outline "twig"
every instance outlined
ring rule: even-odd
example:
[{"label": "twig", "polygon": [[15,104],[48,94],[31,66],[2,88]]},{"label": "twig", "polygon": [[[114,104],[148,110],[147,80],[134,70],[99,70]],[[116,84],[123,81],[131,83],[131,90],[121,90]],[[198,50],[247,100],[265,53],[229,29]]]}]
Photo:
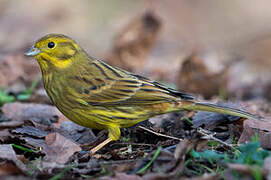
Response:
[{"label": "twig", "polygon": [[218,142],[224,145],[225,146],[235,150],[239,151],[239,150],[235,148],[232,144],[229,144],[213,136],[216,134],[202,128],[198,128],[198,131],[197,132],[202,135],[205,136],[206,139],[210,139]]},{"label": "twig", "polygon": [[115,143],[110,146],[119,145],[126,145],[139,146],[145,146],[154,147],[158,147],[156,145],[152,144],[138,143]]},{"label": "twig", "polygon": [[182,141],[184,140],[176,137],[175,137],[163,134],[155,132],[155,131],[149,129],[142,126],[137,126],[140,128],[144,130],[154,134],[158,136],[165,137],[171,139]]}]

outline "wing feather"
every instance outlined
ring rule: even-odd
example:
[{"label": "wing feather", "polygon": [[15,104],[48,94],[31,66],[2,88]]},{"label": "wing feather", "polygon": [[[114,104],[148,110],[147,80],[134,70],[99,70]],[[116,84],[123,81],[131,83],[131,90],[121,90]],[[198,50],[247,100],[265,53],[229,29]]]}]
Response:
[{"label": "wing feather", "polygon": [[[87,104],[92,105],[102,105],[106,106],[115,105],[127,105],[131,106],[136,105],[152,104],[164,102],[175,101],[180,100],[180,98],[188,98],[192,100],[193,96],[187,94],[181,93],[175,90],[169,88],[155,81],[152,81],[142,76],[141,76],[126,72],[126,71],[112,67],[101,61],[96,61],[92,62],[91,69],[87,72],[82,73],[70,79],[73,79],[72,84],[73,87],[81,87],[74,90],[76,90],[75,94],[79,95],[79,99]],[[92,76],[91,72],[95,72],[96,76]],[[93,77],[99,77],[98,79]]]}]

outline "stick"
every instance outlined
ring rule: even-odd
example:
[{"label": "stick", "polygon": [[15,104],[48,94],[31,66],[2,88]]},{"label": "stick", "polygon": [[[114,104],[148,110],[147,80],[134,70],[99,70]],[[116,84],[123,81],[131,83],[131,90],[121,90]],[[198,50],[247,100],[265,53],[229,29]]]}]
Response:
[{"label": "stick", "polygon": [[142,126],[137,126],[140,128],[144,130],[154,134],[158,136],[165,137],[170,139],[179,140],[177,141],[182,141],[184,140],[176,137],[175,137],[163,134],[155,132],[155,131],[149,129]]}]

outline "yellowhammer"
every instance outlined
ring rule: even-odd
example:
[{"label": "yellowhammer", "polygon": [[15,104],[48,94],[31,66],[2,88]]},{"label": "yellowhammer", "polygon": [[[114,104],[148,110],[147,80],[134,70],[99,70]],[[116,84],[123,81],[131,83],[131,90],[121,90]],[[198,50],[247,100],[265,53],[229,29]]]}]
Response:
[{"label": "yellowhammer", "polygon": [[111,66],[104,62],[90,56],[73,40],[65,35],[57,34],[49,34],[39,39],[25,54],[27,56],[34,56],[37,60],[41,68],[43,79],[45,89],[54,105],[68,118],[78,124],[87,127],[97,129],[104,129],[108,131],[108,138],[90,151],[93,154],[111,141],[119,139],[120,133],[120,128],[129,127],[156,115],[170,112],[186,110],[200,110],[227,114],[247,118],[258,119],[258,117],[247,112],[235,109],[223,107],[208,103],[199,102],[191,95],[179,92],[173,89],[167,87],[157,82],[136,74]]}]

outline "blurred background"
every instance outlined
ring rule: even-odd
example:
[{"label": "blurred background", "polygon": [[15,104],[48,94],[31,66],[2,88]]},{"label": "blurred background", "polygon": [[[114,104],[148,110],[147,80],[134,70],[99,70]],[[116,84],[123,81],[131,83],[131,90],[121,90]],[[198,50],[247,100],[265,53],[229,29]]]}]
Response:
[{"label": "blurred background", "polygon": [[[225,1],[207,0],[203,1],[197,0],[116,0],[112,1],[104,0],[52,0],[42,1],[30,0],[26,1],[6,0],[0,0],[0,87],[6,94],[16,94],[27,89],[40,74],[37,63],[33,60],[27,59],[23,56],[23,52],[36,40],[47,33],[59,33],[68,35],[77,41],[89,54],[100,59],[104,59],[109,63],[151,78],[183,91],[194,93],[206,99],[214,98],[236,100],[247,100],[258,99],[265,101],[271,101],[271,58],[271,13],[270,8],[271,2],[266,0],[258,1],[249,0],[245,1],[239,1],[231,0]],[[35,102],[49,102],[40,83],[31,100]]]}]

